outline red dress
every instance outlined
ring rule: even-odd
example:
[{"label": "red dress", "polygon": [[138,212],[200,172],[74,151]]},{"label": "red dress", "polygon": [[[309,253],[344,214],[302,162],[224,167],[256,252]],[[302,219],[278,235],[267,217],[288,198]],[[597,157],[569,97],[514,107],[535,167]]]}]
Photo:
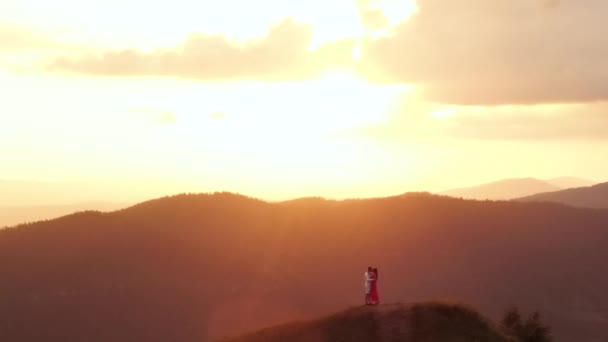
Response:
[{"label": "red dress", "polygon": [[372,304],[379,304],[380,301],[379,298],[377,287],[378,276],[376,272],[373,277],[373,281],[371,282],[370,295],[370,300]]}]

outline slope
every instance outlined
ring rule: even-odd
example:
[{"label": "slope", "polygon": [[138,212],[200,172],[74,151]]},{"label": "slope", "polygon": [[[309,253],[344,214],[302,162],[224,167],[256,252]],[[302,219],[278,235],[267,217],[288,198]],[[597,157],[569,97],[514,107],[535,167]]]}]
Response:
[{"label": "slope", "polygon": [[309,321],[292,323],[268,328],[232,339],[228,339],[222,342],[281,342],[285,341],[300,342],[332,342],[337,341],[362,342],[407,341],[412,342],[435,341],[453,342],[461,341],[496,342],[509,342],[508,338],[503,335],[490,320],[486,319],[477,312],[465,306],[453,304],[437,303],[418,303],[409,305],[397,304],[385,305],[378,307],[357,307],[320,319]]}]

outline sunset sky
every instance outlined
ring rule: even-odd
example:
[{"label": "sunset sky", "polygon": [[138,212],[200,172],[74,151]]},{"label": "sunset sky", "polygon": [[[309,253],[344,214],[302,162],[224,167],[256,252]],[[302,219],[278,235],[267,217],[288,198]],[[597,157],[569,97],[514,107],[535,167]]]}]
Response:
[{"label": "sunset sky", "polygon": [[1,0],[0,9],[0,179],[96,183],[107,190],[105,200],[133,200],[177,192],[228,190],[271,200],[314,195],[330,197],[370,197],[420,190],[436,191],[512,177],[550,178],[569,175],[604,182],[608,173],[608,35],[606,30],[607,0],[537,0],[304,0],[145,1],[141,0]]}]

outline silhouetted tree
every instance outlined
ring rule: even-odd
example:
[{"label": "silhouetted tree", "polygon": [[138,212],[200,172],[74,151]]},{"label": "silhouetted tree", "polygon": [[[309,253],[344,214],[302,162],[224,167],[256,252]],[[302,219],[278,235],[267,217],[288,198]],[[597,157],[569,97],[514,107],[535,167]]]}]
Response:
[{"label": "silhouetted tree", "polygon": [[521,314],[517,308],[511,307],[505,314],[501,322],[502,328],[506,334],[511,336],[522,342],[551,342],[552,340],[550,327],[549,327],[541,322],[541,317],[539,312],[532,313],[524,322]]},{"label": "silhouetted tree", "polygon": [[523,322],[521,314],[517,307],[512,307],[507,310],[501,322],[503,329],[510,331],[520,331],[523,326]]}]

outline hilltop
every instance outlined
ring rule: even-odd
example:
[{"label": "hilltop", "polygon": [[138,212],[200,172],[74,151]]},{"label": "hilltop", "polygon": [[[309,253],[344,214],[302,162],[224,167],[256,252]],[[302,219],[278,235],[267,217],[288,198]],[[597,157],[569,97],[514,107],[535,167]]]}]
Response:
[{"label": "hilltop", "polygon": [[608,211],[577,208],[545,203],[469,201],[425,194],[409,194],[387,198],[335,201],[311,198],[275,204],[229,193],[172,196],[154,200],[111,213],[83,212],[56,219],[0,230],[0,303],[0,340],[26,342],[43,340],[49,342],[78,341],[206,341],[250,331],[281,322],[315,318],[362,302],[362,275],[368,264],[381,268],[380,292],[384,302],[414,302],[431,298],[448,298],[468,303],[495,319],[512,304],[526,311],[539,310],[555,331],[556,341],[608,341],[605,327],[608,322],[608,270],[605,262],[608,258]]},{"label": "hilltop", "polygon": [[235,338],[225,340],[221,342],[333,342],[337,341],[362,342],[406,341],[411,342],[436,341],[444,341],[511,342],[490,320],[485,318],[474,310],[463,305],[440,303],[418,303],[408,305],[400,304],[382,305],[378,307],[357,307],[316,320],[291,323],[268,328]]}]

